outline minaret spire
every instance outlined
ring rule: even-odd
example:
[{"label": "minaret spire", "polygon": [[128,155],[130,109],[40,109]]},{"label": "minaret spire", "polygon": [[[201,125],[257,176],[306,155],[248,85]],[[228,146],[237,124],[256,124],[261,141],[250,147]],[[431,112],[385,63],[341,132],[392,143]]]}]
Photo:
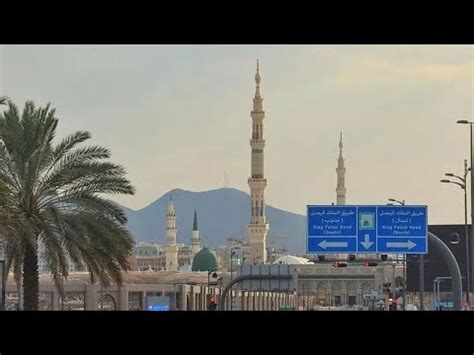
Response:
[{"label": "minaret spire", "polygon": [[193,231],[197,231],[198,229],[197,217],[197,213],[195,209],[194,211],[193,226]]},{"label": "minaret spire", "polygon": [[336,169],[337,175],[337,185],[336,189],[337,197],[337,205],[346,205],[346,197],[345,178],[345,174],[346,170],[343,155],[343,140],[342,131],[340,132],[339,149],[339,153],[338,164]]},{"label": "minaret spire", "polygon": [[259,62],[257,58],[257,68],[255,76],[256,89],[254,101],[254,111],[262,111],[262,100],[261,96],[260,89],[261,78],[259,70]]},{"label": "minaret spire", "polygon": [[200,240],[198,226],[197,217],[197,213],[195,209],[194,211],[193,228],[192,232],[191,245],[191,249],[193,256],[201,249],[200,244]]},{"label": "minaret spire", "polygon": [[340,157],[342,157],[343,141],[343,137],[342,132],[341,130],[340,135],[339,147],[340,149]]},{"label": "minaret spire", "polygon": [[251,111],[252,125],[252,137],[250,141],[251,149],[251,176],[248,180],[251,197],[251,218],[248,226],[250,238],[250,258],[249,262],[253,264],[264,264],[266,261],[266,238],[269,228],[266,218],[265,207],[265,189],[267,185],[267,181],[264,177],[264,153],[265,141],[263,138],[263,121],[265,114],[263,107],[263,99],[260,93],[260,86],[261,80],[259,62],[257,59],[257,68],[255,76],[256,88],[255,96],[253,100],[253,110]]}]

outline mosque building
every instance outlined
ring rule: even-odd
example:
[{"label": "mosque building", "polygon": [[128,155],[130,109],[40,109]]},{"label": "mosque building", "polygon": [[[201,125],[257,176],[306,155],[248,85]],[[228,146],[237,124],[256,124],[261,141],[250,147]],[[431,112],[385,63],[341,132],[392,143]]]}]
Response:
[{"label": "mosque building", "polygon": [[154,243],[140,243],[135,246],[134,250],[134,254],[131,259],[132,269],[144,271],[159,271],[163,270],[170,271],[175,271],[190,272],[191,270],[194,257],[201,251],[201,241],[198,227],[197,210],[194,211],[192,236],[190,245],[185,245],[177,242],[176,211],[174,203],[171,196],[167,206],[166,223],[166,243],[162,245]]}]

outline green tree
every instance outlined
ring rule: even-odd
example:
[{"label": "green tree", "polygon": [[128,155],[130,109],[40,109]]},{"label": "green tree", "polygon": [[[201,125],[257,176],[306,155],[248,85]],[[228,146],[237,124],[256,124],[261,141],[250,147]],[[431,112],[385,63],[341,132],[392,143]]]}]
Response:
[{"label": "green tree", "polygon": [[[6,191],[2,185],[0,185],[0,248],[3,248],[3,238],[2,236],[7,232],[6,228],[8,227],[9,223],[9,213],[7,213],[6,208],[6,203],[2,203],[2,199],[4,201],[4,196]],[[5,96],[0,96],[0,105],[6,105],[9,99]]]},{"label": "green tree", "polygon": [[122,280],[121,270],[129,270],[128,257],[133,246],[133,240],[125,225],[127,220],[124,212],[119,205],[104,197],[108,194],[134,194],[134,189],[127,179],[125,168],[105,160],[111,156],[109,150],[98,145],[78,146],[91,137],[88,132],[78,131],[66,137],[56,145],[53,144],[58,123],[55,113],[49,104],[45,107],[35,107],[33,102],[27,101],[22,112],[9,100],[5,111],[0,114],[0,206],[9,216],[8,225],[3,235],[7,270],[13,270],[17,283],[23,274],[24,310],[38,310],[39,284],[38,259],[41,255],[47,263],[55,283],[61,293],[63,280],[68,274],[68,259],[77,264],[83,263],[88,267],[92,283],[99,279],[107,285],[112,280],[120,284]]}]

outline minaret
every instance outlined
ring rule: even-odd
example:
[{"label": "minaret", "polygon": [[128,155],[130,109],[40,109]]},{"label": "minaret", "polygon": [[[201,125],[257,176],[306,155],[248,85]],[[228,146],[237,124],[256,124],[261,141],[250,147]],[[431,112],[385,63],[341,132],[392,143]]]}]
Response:
[{"label": "minaret", "polygon": [[167,226],[166,230],[167,238],[165,248],[165,255],[166,265],[165,270],[170,270],[174,271],[178,270],[178,248],[176,244],[177,238],[176,220],[176,216],[174,204],[171,195],[170,197],[167,213]]},{"label": "minaret", "polygon": [[340,149],[337,168],[336,167],[337,177],[337,186],[336,190],[337,196],[337,200],[336,205],[346,205],[346,196],[345,179],[345,175],[346,169],[344,164],[344,160],[342,152],[343,146],[342,135],[342,131],[340,134],[339,149]]},{"label": "minaret", "polygon": [[191,245],[192,255],[194,256],[201,249],[200,244],[200,240],[198,226],[196,209],[194,212],[193,228],[192,232]]},{"label": "minaret", "polygon": [[253,100],[253,110],[251,111],[252,125],[252,137],[250,141],[251,149],[251,176],[248,180],[251,197],[251,218],[248,226],[250,238],[250,257],[247,263],[256,264],[264,264],[267,258],[266,245],[266,238],[269,228],[266,220],[265,207],[265,197],[264,192],[267,185],[267,181],[264,177],[264,151],[265,141],[263,138],[263,120],[265,115],[262,104],[263,100],[260,93],[260,85],[261,79],[259,71],[259,63],[257,59],[257,71],[255,76],[256,88],[255,96]]}]

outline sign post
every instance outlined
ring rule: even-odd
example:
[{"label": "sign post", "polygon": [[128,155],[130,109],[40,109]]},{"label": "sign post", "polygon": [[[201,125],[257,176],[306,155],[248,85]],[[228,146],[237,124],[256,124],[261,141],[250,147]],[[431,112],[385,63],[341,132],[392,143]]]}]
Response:
[{"label": "sign post", "polygon": [[372,253],[427,254],[427,241],[428,235],[427,224],[427,206],[392,205],[354,206],[346,205],[342,206],[307,206],[307,252],[320,254],[343,253]]}]

